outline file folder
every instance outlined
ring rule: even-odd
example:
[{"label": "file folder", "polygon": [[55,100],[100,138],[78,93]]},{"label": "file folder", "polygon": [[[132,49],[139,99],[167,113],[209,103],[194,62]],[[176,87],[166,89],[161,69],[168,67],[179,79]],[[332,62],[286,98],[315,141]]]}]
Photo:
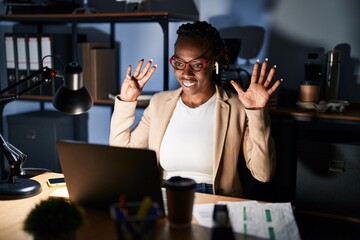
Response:
[{"label": "file folder", "polygon": [[[5,48],[6,62],[7,78],[7,82],[8,86],[12,86],[11,85],[16,83],[16,75],[15,56],[15,52],[14,35],[12,34],[5,34]],[[17,89],[13,89],[8,92],[10,93],[15,93]]]},{"label": "file folder", "polygon": [[[18,66],[17,80],[18,82],[27,77],[28,75],[27,69],[27,65],[28,59],[27,61],[26,46],[26,36],[24,35],[16,35],[17,56],[17,68]],[[18,86],[18,90],[19,92],[27,88],[27,83],[23,83],[19,85]]]},{"label": "file folder", "polygon": [[[40,38],[40,54],[41,58],[40,67],[46,67],[53,68],[53,60],[51,56],[52,56],[52,39],[50,35],[41,35]],[[40,92],[41,90],[41,95],[50,96],[54,95],[53,94],[52,84],[43,84],[41,87]],[[41,75],[40,78],[42,77]]]},{"label": "file folder", "polygon": [[[30,75],[34,73],[40,69],[41,68],[40,63],[41,59],[40,58],[40,50],[39,48],[40,44],[38,35],[34,35],[29,35],[27,36],[28,56],[28,74]],[[28,85],[28,87],[33,86],[31,85],[35,84],[40,81],[40,76],[36,76],[31,79],[31,80]],[[29,92],[29,95],[40,95],[40,88],[35,88]]]}]

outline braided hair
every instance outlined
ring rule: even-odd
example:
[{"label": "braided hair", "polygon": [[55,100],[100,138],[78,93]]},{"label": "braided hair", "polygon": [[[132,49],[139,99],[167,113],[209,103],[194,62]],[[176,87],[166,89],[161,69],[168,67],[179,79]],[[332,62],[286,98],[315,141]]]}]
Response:
[{"label": "braided hair", "polygon": [[[197,21],[193,23],[182,24],[177,31],[178,37],[174,45],[176,45],[180,38],[184,36],[189,37],[199,37],[204,39],[208,43],[215,58],[219,65],[220,69],[228,68],[227,67],[229,60],[227,54],[227,50],[226,46],[224,42],[221,38],[219,33],[217,29],[210,24],[205,21]],[[220,79],[219,75],[213,74],[213,80],[216,84],[220,83]]]}]

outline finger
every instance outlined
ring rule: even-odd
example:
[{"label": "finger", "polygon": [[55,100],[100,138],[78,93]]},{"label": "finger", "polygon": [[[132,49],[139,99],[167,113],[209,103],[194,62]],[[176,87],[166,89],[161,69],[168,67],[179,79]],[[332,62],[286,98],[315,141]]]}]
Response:
[{"label": "finger", "polygon": [[143,59],[139,60],[139,61],[134,72],[133,76],[138,77],[139,74],[141,69],[144,62],[144,59]]},{"label": "finger", "polygon": [[259,80],[258,82],[259,84],[263,84],[264,80],[265,82],[266,75],[266,71],[268,63],[268,58],[265,58],[264,62],[262,64],[260,72]]},{"label": "finger", "polygon": [[274,76],[276,69],[277,66],[275,64],[270,70],[270,71],[264,84],[265,85],[263,86],[267,88],[270,84]]},{"label": "finger", "polygon": [[283,79],[279,79],[281,80],[277,80],[272,87],[268,90],[268,94],[270,95],[274,93],[279,86],[283,81]]},{"label": "finger", "polygon": [[139,81],[138,81],[141,87],[142,88],[151,77],[155,71],[157,67],[156,63],[155,65],[150,68],[146,73],[144,77]]},{"label": "finger", "polygon": [[143,68],[138,76],[139,79],[143,78],[146,74],[151,66],[153,62],[153,60],[151,59],[148,61],[147,62],[144,68]]},{"label": "finger", "polygon": [[131,71],[132,67],[130,64],[127,68],[126,76],[130,76],[129,77],[131,76]]},{"label": "finger", "polygon": [[233,80],[230,81],[230,82],[238,94],[238,95],[242,95],[244,92],[240,84],[237,82]]},{"label": "finger", "polygon": [[257,59],[256,63],[254,65],[251,78],[251,82],[256,83],[258,78],[258,73],[259,63],[259,59]]}]

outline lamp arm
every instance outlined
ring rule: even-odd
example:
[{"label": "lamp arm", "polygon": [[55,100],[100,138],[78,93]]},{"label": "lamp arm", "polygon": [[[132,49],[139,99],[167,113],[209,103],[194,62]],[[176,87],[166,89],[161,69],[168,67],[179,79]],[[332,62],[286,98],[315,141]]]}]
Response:
[{"label": "lamp arm", "polygon": [[[47,67],[44,67],[30,75],[0,91],[0,101],[8,100],[9,101],[13,100],[30,91],[40,86],[45,83],[50,82],[56,75],[55,70],[52,69]],[[41,80],[33,84],[27,88],[21,91],[11,95],[8,94],[4,96],[1,96],[5,93],[11,90],[16,88],[19,85],[32,80],[32,79],[41,74],[42,74],[43,76],[44,77],[39,79]]]},{"label": "lamp arm", "polygon": [[[10,101],[11,101],[19,97],[25,93],[30,91],[40,86],[45,83],[49,82],[57,75],[53,69],[46,67],[44,67],[30,75],[0,91],[0,105],[3,105]],[[23,170],[22,166],[26,159],[27,155],[23,153],[18,149],[10,143],[5,141],[2,135],[0,133],[0,147],[8,161],[10,166],[10,172],[8,182],[15,182],[17,176],[25,175],[25,171]],[[9,91],[15,89],[19,85],[24,83],[28,81],[32,81],[32,79],[41,74],[44,76],[41,79],[23,90],[18,92],[14,94],[4,94]]]}]

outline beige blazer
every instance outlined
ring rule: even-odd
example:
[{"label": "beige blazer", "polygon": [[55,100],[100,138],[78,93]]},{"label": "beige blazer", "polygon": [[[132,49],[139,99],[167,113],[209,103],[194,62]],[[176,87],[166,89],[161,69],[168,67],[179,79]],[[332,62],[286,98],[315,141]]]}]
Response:
[{"label": "beige blazer", "polygon": [[[266,182],[270,180],[274,173],[275,169],[275,153],[274,144],[270,134],[270,119],[266,110],[248,110],[243,107],[236,94],[224,91],[222,88],[216,87],[216,134],[213,165],[213,182],[215,194],[242,197],[242,188],[237,169],[237,162],[240,154],[243,154],[247,166],[254,178],[262,182]],[[135,128],[131,132],[130,128],[134,122],[135,118],[136,102],[123,102],[118,99],[115,100],[114,111],[111,120],[109,143],[110,145],[142,148],[148,148],[155,151],[159,160],[159,155],[161,142],[177,102],[181,94],[182,88],[172,91],[166,91],[155,94],[150,101],[149,105],[144,111],[141,119]]]}]

